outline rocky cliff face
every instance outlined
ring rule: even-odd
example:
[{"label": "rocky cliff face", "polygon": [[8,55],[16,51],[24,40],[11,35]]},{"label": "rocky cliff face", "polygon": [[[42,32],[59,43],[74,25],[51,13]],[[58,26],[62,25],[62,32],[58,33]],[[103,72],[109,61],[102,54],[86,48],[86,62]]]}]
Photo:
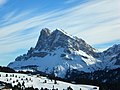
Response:
[{"label": "rocky cliff face", "polygon": [[[28,50],[28,53],[20,56],[16,58],[14,62],[11,62],[8,66],[14,69],[19,70],[30,70],[32,69],[48,73],[53,73],[61,77],[64,77],[68,69],[71,70],[75,69],[79,71],[89,72],[93,72],[93,71],[105,69],[107,67],[108,69],[111,65],[112,63],[115,67],[113,68],[116,68],[120,66],[120,45],[114,46],[107,50],[102,53],[98,53],[93,47],[88,44],[83,40],[77,37],[72,36],[68,34],[62,30],[56,29],[55,31],[51,32],[49,29],[45,28],[43,29],[42,29],[37,43],[35,47],[36,48],[30,48],[30,50]],[[114,60],[114,64],[113,62]],[[110,68],[112,68],[111,66]]]},{"label": "rocky cliff face", "polygon": [[74,50],[78,51],[81,50],[87,53],[88,54],[93,55],[95,50],[94,48],[93,48],[89,45],[83,40],[79,38],[75,37],[73,37],[69,35],[65,32],[61,30],[56,29],[56,30],[51,33],[50,34],[50,30],[46,28],[44,29],[42,29],[41,33],[36,46],[35,49],[39,51],[44,50],[53,51],[57,48],[63,48],[67,50],[67,49],[70,50]]}]

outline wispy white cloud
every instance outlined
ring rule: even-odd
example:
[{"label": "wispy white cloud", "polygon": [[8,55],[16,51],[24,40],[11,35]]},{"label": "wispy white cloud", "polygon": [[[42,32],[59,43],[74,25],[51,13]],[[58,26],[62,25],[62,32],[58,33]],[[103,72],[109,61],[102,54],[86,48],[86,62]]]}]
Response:
[{"label": "wispy white cloud", "polygon": [[[70,9],[60,11],[60,10],[53,11],[42,15],[32,17],[29,19],[16,23],[3,27],[0,31],[1,35],[0,38],[5,37],[11,34],[11,33],[18,32],[18,33],[27,29],[34,27],[49,27],[52,29],[58,28],[62,28],[66,30],[66,31],[70,33],[81,37],[85,39],[91,44],[96,44],[108,42],[113,40],[120,39],[119,36],[120,29],[119,31],[120,25],[119,27],[120,20],[119,6],[119,0],[115,0],[114,2],[107,0],[103,0],[105,1],[99,1],[89,2],[79,6],[74,7]],[[5,32],[6,31],[8,32]],[[97,39],[94,39],[95,38]]]},{"label": "wispy white cloud", "polygon": [[8,0],[0,0],[0,7],[7,3]]}]

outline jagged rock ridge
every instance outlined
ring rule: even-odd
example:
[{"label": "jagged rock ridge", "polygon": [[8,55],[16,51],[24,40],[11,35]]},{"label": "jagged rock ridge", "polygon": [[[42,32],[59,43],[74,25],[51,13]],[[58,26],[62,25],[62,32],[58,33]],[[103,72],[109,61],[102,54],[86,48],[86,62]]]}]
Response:
[{"label": "jagged rock ridge", "polygon": [[71,49],[75,50],[79,51],[77,50],[82,50],[88,54],[94,55],[92,54],[94,54],[94,50],[96,50],[89,45],[83,40],[79,38],[75,37],[70,37],[72,36],[67,35],[67,33],[61,30],[56,29],[56,30],[51,33],[49,29],[45,28],[46,29],[42,29],[41,33],[36,46],[35,49],[40,51],[41,50],[47,50],[51,51],[56,49],[55,48],[59,47],[67,49]]}]

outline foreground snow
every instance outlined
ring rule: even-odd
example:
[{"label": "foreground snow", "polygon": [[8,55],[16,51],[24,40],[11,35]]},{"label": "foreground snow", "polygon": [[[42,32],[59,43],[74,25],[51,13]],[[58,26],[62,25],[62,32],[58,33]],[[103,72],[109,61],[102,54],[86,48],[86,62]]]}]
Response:
[{"label": "foreground snow", "polygon": [[[35,88],[41,89],[41,87],[46,88],[53,89],[53,88],[57,89],[58,87],[58,90],[68,89],[66,88],[70,86],[73,90],[80,90],[80,88],[83,90],[99,90],[99,87],[95,86],[87,85],[76,84],[72,84],[60,81],[57,81],[57,84],[54,84],[54,80],[51,80],[45,77],[39,76],[38,78],[37,75],[30,75],[22,74],[10,73],[6,73],[0,72],[0,81],[6,82],[8,83],[12,83],[13,86],[18,84],[19,81],[22,85],[23,81],[25,82],[25,87],[29,87],[33,86]],[[96,87],[98,89],[92,89]],[[45,82],[46,80],[46,84]]]}]

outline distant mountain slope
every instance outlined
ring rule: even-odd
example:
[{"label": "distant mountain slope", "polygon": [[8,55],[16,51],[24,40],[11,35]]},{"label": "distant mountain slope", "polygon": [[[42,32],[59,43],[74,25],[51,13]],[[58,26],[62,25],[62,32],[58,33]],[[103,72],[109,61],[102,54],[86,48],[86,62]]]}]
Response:
[{"label": "distant mountain slope", "polygon": [[53,74],[59,77],[65,77],[66,74],[68,70],[75,70],[87,72],[92,72],[98,70],[103,70],[107,68],[108,69],[116,68],[120,67],[120,51],[120,45],[116,45],[101,53],[96,51],[93,47],[88,44],[83,40],[77,37],[72,36],[68,34],[62,30],[57,29],[54,31],[52,33],[49,29],[45,28],[41,30],[41,32],[37,43],[35,47],[36,48],[30,48],[30,50],[28,50],[27,54],[25,54],[16,58],[14,62],[12,62],[7,66],[17,70],[28,70],[41,71],[49,74]]},{"label": "distant mountain slope", "polygon": [[99,53],[99,57],[98,60],[99,58],[102,62],[105,69],[112,69],[119,68],[120,66],[120,44],[115,45],[117,44],[114,45],[101,53]]}]

